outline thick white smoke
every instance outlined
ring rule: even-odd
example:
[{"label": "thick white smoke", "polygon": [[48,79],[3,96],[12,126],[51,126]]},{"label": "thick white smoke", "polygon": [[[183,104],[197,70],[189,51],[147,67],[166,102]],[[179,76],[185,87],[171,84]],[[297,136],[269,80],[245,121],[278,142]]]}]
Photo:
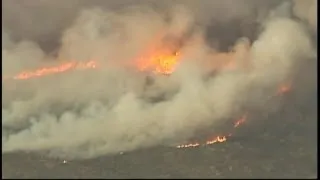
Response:
[{"label": "thick white smoke", "polygon": [[[150,46],[158,34],[173,34],[177,36],[186,32],[194,25],[198,18],[188,6],[179,5],[173,8],[165,15],[150,8],[140,7],[118,12],[108,11],[97,8],[82,11],[74,23],[63,34],[61,47],[58,54],[58,60],[73,60],[84,61],[94,59],[104,67],[96,70],[78,71],[21,82],[3,82],[2,123],[3,153],[18,151],[48,151],[51,155],[73,158],[89,158],[102,155],[152,146],[180,142],[193,136],[196,131],[204,127],[220,124],[222,120],[234,116],[247,103],[254,86],[258,91],[271,88],[276,86],[289,78],[294,65],[299,61],[315,55],[309,37],[303,25],[293,20],[287,15],[274,13],[263,22],[263,29],[258,38],[251,46],[246,37],[239,37],[239,41],[235,44],[232,52],[220,53],[210,48],[204,43],[203,28],[197,28],[182,50],[181,62],[174,73],[170,76],[153,75],[155,83],[146,86],[146,74],[125,65]],[[16,43],[7,38],[2,50],[4,73],[13,74],[23,69],[52,63],[42,50],[35,43],[25,42]],[[208,80],[204,78],[207,72],[206,62],[213,67],[222,61],[230,59],[240,63],[241,70],[227,71],[220,71]],[[267,91],[252,102],[259,107],[272,92]],[[153,100],[162,97],[160,103]]]}]

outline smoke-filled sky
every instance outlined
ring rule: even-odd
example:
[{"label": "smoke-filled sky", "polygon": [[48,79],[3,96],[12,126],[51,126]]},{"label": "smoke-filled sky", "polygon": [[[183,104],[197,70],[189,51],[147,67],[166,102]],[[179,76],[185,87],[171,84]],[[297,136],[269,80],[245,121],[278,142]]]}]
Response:
[{"label": "smoke-filled sky", "polygon": [[[293,81],[292,76],[297,65],[302,61],[307,61],[316,57],[316,53],[312,38],[317,29],[316,18],[316,1],[231,0],[185,1],[172,0],[168,1],[136,0],[107,1],[97,0],[88,1],[80,0],[57,1],[43,0],[3,0],[2,54],[3,76],[13,76],[21,71],[55,65],[71,61],[82,61],[94,60],[104,68],[63,73],[46,77],[27,80],[7,80],[3,82],[2,121],[3,153],[18,151],[44,151],[53,156],[75,158],[88,158],[152,146],[180,143],[196,135],[197,131],[210,126],[212,132],[219,131],[219,124],[242,113],[244,107],[258,107],[268,111],[271,107],[263,106],[273,93],[272,89],[284,82]],[[170,76],[156,75],[140,71],[129,65],[143,52],[158,43],[158,36],[184,41],[180,49],[179,64]],[[220,69],[221,65],[233,61],[237,69]],[[215,69],[214,75],[208,73]],[[151,78],[153,83],[146,83]]]}]

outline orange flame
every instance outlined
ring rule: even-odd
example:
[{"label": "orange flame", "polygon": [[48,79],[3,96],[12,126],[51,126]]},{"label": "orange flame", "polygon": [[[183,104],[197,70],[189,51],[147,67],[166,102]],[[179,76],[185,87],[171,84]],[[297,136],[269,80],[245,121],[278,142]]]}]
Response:
[{"label": "orange flame", "polygon": [[247,113],[244,115],[238,120],[234,123],[234,128],[238,127],[239,126],[245,122],[247,118]]},{"label": "orange flame", "polygon": [[[180,53],[178,52],[173,53],[167,49],[167,50],[148,51],[152,53],[146,53],[138,58],[135,65],[138,70],[143,71],[150,71],[157,74],[162,74],[167,75],[173,73],[180,61],[181,57]],[[68,62],[57,66],[42,68],[38,69],[34,71],[25,71],[18,74],[12,77],[11,78],[17,80],[23,80],[36,77],[53,74],[65,72],[70,70],[81,69],[90,69],[98,67],[97,61],[89,61],[87,62]],[[233,136],[230,132],[228,135],[222,135],[214,137],[209,139],[203,143],[197,142],[175,146],[178,148],[189,148],[209,145],[217,143],[222,143],[227,141],[228,137]],[[214,63],[212,66],[212,69],[228,69],[232,70],[238,68],[236,63],[231,60],[226,63],[218,64]],[[277,91],[277,95],[285,94],[291,90],[291,84],[284,84],[279,87]],[[247,112],[239,119],[234,122],[233,127],[237,128],[243,124],[247,119]],[[2,79],[5,80],[11,77],[6,77]]]},{"label": "orange flame", "polygon": [[[153,72],[157,74],[162,74],[167,75],[173,73],[179,61],[180,53],[161,53],[160,52],[151,54],[145,58],[141,58],[137,60],[136,65],[138,70],[143,71],[149,71]],[[24,71],[12,77],[3,77],[3,80],[11,79],[20,80],[24,80],[32,78],[64,72],[77,69],[92,69],[97,67],[98,65],[96,61],[90,61],[86,62],[69,62],[56,66],[48,67],[37,69],[33,71]]]},{"label": "orange flame", "polygon": [[[217,136],[211,140],[207,140],[203,145],[210,145],[216,143],[221,143],[227,141],[227,136]],[[281,84],[277,91],[277,95],[281,95],[286,93],[290,91],[291,89],[291,83]],[[240,126],[245,122],[246,122],[248,113],[245,113],[242,117],[234,122],[234,126],[232,127],[236,128]],[[201,145],[200,143],[196,142],[194,143],[186,144],[177,146],[177,148],[184,148],[197,147]],[[232,136],[232,133],[229,133],[228,137]]]},{"label": "orange flame", "polygon": [[[81,62],[83,63],[75,62],[70,62],[62,64],[58,66],[48,67],[42,68],[32,71],[25,71],[18,74],[12,77],[13,79],[18,80],[23,80],[32,78],[39,77],[47,75],[65,72],[69,70],[77,69],[81,69],[96,68],[96,62],[94,61],[90,61],[86,62]],[[8,79],[8,77],[7,77],[2,80],[4,80]]]},{"label": "orange flame", "polygon": [[188,148],[197,147],[203,145],[203,146],[208,145],[214,144],[217,143],[221,143],[227,141],[227,136],[217,136],[213,138],[208,140],[203,144],[198,143],[198,142],[186,144],[178,145],[177,148]]},{"label": "orange flame", "polygon": [[180,55],[181,54],[177,52],[175,53],[171,53],[160,52],[156,53],[153,53],[150,55],[144,58],[140,58],[137,62],[137,68],[142,71],[146,71],[149,70],[155,73],[162,74],[169,74],[173,73],[179,61]]},{"label": "orange flame", "polygon": [[[230,133],[227,135],[222,135],[216,136],[207,140],[206,142],[201,144],[198,142],[191,143],[187,144],[184,144],[176,146],[178,148],[188,148],[197,147],[202,145],[203,146],[209,145],[217,143],[222,143],[227,141],[228,137],[232,136],[232,134]],[[235,121],[234,125],[234,129],[235,128],[239,126],[245,122],[247,118],[247,113],[243,115],[239,120]]]},{"label": "orange flame", "polygon": [[227,141],[227,137],[225,136],[218,136],[213,139],[206,141],[206,145],[208,145],[216,143],[221,143]]},{"label": "orange flame", "polygon": [[188,143],[190,144],[178,145],[177,148],[184,148],[197,147],[201,145],[198,143]]}]

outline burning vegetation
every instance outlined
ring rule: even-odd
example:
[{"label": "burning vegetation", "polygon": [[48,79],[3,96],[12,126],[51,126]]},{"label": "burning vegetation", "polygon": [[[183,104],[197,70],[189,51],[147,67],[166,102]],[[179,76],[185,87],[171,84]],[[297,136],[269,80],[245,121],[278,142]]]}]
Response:
[{"label": "burning vegetation", "polygon": [[[182,47],[173,46],[169,44],[167,46],[161,43],[161,46],[155,46],[146,51],[136,58],[134,62],[134,68],[142,72],[150,72],[160,76],[163,75],[171,75],[175,70],[179,64],[181,60],[181,51]],[[103,68],[97,61],[91,60],[92,61],[83,62],[73,61],[64,63],[60,65],[56,66],[40,68],[32,71],[24,71],[12,77],[8,78],[3,78],[3,80],[27,80],[31,78],[39,78],[44,76],[53,75],[59,73],[66,73],[69,71],[82,70],[86,70],[99,68]],[[215,54],[214,58],[209,65],[211,71],[218,71],[224,69],[231,70],[235,70],[244,67],[242,63],[236,62],[237,58],[233,53],[230,54],[222,53],[220,54]],[[219,135],[212,137],[208,138],[205,142],[196,142],[178,145],[177,148],[189,148],[209,145],[217,143],[221,143],[226,142],[228,138],[232,136],[232,132],[229,132],[225,135]],[[290,85],[284,83],[279,87],[277,91],[277,95],[281,95],[290,91],[291,87]],[[247,121],[247,112],[242,117],[234,121],[233,128],[237,128]],[[249,60],[246,60],[247,65]],[[157,49],[156,47],[162,47]]]},{"label": "burning vegetation", "polygon": [[[249,123],[251,107],[261,108],[266,111],[274,107],[267,106],[270,99],[277,99],[281,100],[280,96],[291,91],[294,80],[291,75],[299,61],[315,57],[315,52],[305,25],[293,18],[287,2],[265,7],[252,3],[252,7],[241,1],[235,1],[237,5],[230,4],[225,1],[212,1],[209,7],[218,9],[209,12],[218,13],[204,19],[203,12],[195,11],[191,6],[175,4],[166,11],[158,11],[149,7],[128,8],[122,11],[106,11],[101,8],[83,10],[75,20],[60,33],[61,44],[58,48],[56,57],[42,50],[36,42],[15,42],[8,37],[3,44],[3,90],[2,127],[3,153],[18,151],[47,151],[53,156],[76,158],[88,158],[153,146],[171,144],[178,148],[200,147],[228,141],[244,123]],[[232,19],[250,19],[250,23],[239,23],[246,28],[246,33],[239,32]],[[231,126],[223,133],[219,133],[221,124]],[[190,140],[202,133],[207,135],[201,140]],[[48,59],[52,60],[50,66],[46,66]],[[209,19],[213,19],[213,26],[209,25]],[[200,131],[210,129],[210,134]],[[228,124],[233,117],[237,117],[232,123]]]}]

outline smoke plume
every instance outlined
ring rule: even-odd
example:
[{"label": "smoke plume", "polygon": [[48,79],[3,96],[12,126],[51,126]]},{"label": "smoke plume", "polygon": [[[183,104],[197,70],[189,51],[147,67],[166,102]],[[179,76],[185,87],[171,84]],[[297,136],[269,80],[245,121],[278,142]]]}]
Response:
[{"label": "smoke plume", "polygon": [[[219,124],[243,112],[243,107],[260,107],[268,111],[268,107],[262,106],[273,93],[273,89],[283,82],[290,81],[295,65],[299,62],[316,56],[308,28],[315,28],[315,14],[307,14],[306,5],[288,1],[253,1],[249,0],[229,1],[170,1],[133,1],[125,0],[114,3],[110,1],[26,1],[4,0],[4,26],[2,32],[3,76],[11,76],[21,71],[65,63],[72,60],[80,62],[94,60],[103,68],[75,71],[22,81],[10,80],[3,82],[2,121],[2,139],[3,153],[18,151],[46,151],[52,156],[74,158],[88,158],[159,145],[170,145],[182,142],[194,136],[203,128],[210,127],[211,131],[219,131]],[[174,72],[169,76],[158,75],[138,71],[130,65],[143,52],[158,42],[157,36],[167,35],[183,39],[179,64]],[[233,70],[219,68],[228,62],[237,62],[233,65],[241,68]],[[293,18],[294,14],[301,18],[299,22]],[[214,75],[207,74],[216,69]],[[153,83],[147,83],[150,76]],[[300,21],[308,22],[308,27]]]}]

